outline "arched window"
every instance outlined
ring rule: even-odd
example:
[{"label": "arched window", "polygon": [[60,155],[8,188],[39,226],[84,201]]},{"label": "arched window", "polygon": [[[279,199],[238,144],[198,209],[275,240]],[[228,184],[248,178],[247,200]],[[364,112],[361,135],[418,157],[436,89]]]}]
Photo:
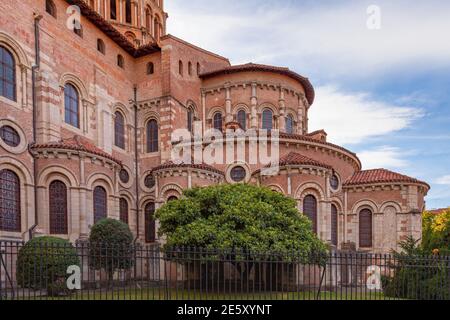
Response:
[{"label": "arched window", "polygon": [[273,128],[273,113],[270,109],[266,109],[263,111],[262,118],[262,129],[268,130],[272,130]]},{"label": "arched window", "polygon": [[189,60],[188,65],[188,73],[190,77],[192,74],[192,64]]},{"label": "arched window", "polygon": [[311,195],[309,195],[304,198],[303,205],[303,212],[312,222],[313,226],[313,230],[316,234],[317,232],[317,201],[315,197]]},{"label": "arched window", "polygon": [[65,101],[65,122],[79,129],[79,95],[77,89],[70,83],[66,84],[64,89]]},{"label": "arched window", "polygon": [[371,248],[372,246],[372,212],[368,209],[362,209],[359,215],[359,247],[364,248]]},{"label": "arched window", "polygon": [[125,122],[124,117],[121,112],[117,111],[116,113],[115,111],[115,139],[114,141],[116,146],[122,149],[125,149]]},{"label": "arched window", "polygon": [[120,68],[124,68],[124,60],[123,56],[119,54],[117,57],[117,64]]},{"label": "arched window", "polygon": [[152,19],[152,15],[151,10],[150,8],[146,8],[146,26],[147,32],[151,32]]},{"label": "arched window", "polygon": [[286,117],[286,133],[291,134],[295,133],[294,132],[294,120],[291,114]]},{"label": "arched window", "polygon": [[117,18],[117,9],[116,0],[110,0],[110,19],[116,20]]},{"label": "arched window", "polygon": [[247,116],[245,110],[239,110],[237,114],[237,121],[240,125],[243,130],[247,130],[246,129],[247,122],[246,124]]},{"label": "arched window", "polygon": [[176,201],[179,199],[175,196],[170,196],[167,201],[168,202]]},{"label": "arched window", "polygon": [[159,150],[159,139],[158,124],[156,120],[150,120],[147,125],[147,152],[150,153],[158,152]]},{"label": "arched window", "polygon": [[154,74],[154,64],[153,62],[149,62],[147,65],[147,75],[151,75]]},{"label": "arched window", "polygon": [[126,0],[125,5],[125,19],[126,23],[127,23],[131,24],[132,22],[131,4],[131,0]]},{"label": "arched window", "polygon": [[200,63],[197,63],[197,75],[200,75],[201,73],[201,67]]},{"label": "arched window", "polygon": [[105,49],[105,44],[103,40],[101,39],[97,39],[97,48],[100,53],[105,54],[106,50]]},{"label": "arched window", "polygon": [[154,19],[154,26],[153,30],[154,38],[157,40],[159,40],[160,36],[160,24],[159,19],[160,18],[156,17]]},{"label": "arched window", "polygon": [[155,242],[156,238],[156,223],[154,218],[155,208],[155,204],[153,203],[148,203],[145,208],[144,212],[145,216],[145,238],[147,243],[150,243]]},{"label": "arched window", "polygon": [[121,198],[120,201],[119,205],[120,213],[120,220],[128,225],[129,221],[128,202],[125,198]]},{"label": "arched window", "polygon": [[180,59],[179,61],[179,73],[182,77],[183,75],[183,63]]},{"label": "arched window", "polygon": [[333,203],[331,206],[331,241],[333,245],[337,246],[338,244],[338,212],[337,208]]},{"label": "arched window", "polygon": [[219,112],[218,112],[214,114],[213,119],[213,128],[217,130],[222,131],[223,129],[223,121],[222,114]]},{"label": "arched window", "polygon": [[13,171],[9,170],[1,170],[0,173],[0,231],[17,232],[21,232],[21,215],[20,182],[19,178]]},{"label": "arched window", "polygon": [[56,6],[55,6],[53,1],[51,0],[46,0],[46,12],[52,16],[56,18]]},{"label": "arched window", "polygon": [[94,217],[94,224],[105,218],[107,218],[107,193],[106,191],[103,187],[99,186],[94,189],[93,195]]},{"label": "arched window", "polygon": [[0,95],[12,101],[16,101],[16,68],[15,61],[13,56],[7,49],[0,45]]},{"label": "arched window", "polygon": [[59,181],[53,181],[49,187],[49,208],[50,234],[63,235],[69,234],[68,233],[67,196],[67,187],[63,182]]}]

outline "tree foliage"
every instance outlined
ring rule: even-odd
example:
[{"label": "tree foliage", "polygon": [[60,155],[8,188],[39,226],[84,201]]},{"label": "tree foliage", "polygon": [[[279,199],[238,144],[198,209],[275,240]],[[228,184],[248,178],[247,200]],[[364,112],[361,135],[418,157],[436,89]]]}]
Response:
[{"label": "tree foliage", "polygon": [[450,208],[446,210],[446,211],[439,215],[434,214],[429,212],[425,212],[423,216],[423,236],[422,245],[424,250],[430,255],[433,251],[438,252],[442,255],[450,255]]},{"label": "tree foliage", "polygon": [[118,269],[130,269],[133,265],[133,236],[128,225],[120,221],[112,219],[102,219],[92,227],[89,239],[89,265],[93,268],[97,270],[103,269],[108,272],[111,281],[114,272]]},{"label": "tree foliage", "polygon": [[288,255],[293,253],[303,261],[307,261],[312,255],[319,256],[327,251],[326,246],[312,231],[312,225],[310,220],[298,211],[294,200],[267,188],[241,184],[234,185],[223,185],[204,188],[196,188],[185,191],[183,199],[167,203],[157,211],[156,216],[161,223],[160,234],[167,237],[167,247],[182,247],[189,246],[207,249],[222,250],[237,249],[241,252],[271,252]]},{"label": "tree foliage", "polygon": [[52,237],[38,237],[31,240],[20,249],[18,255],[16,275],[18,283],[22,288],[39,289],[46,289],[48,295],[55,296],[68,293],[66,282],[68,276],[67,271],[68,267],[74,265],[79,266],[80,262],[76,250],[69,241],[63,239]]}]

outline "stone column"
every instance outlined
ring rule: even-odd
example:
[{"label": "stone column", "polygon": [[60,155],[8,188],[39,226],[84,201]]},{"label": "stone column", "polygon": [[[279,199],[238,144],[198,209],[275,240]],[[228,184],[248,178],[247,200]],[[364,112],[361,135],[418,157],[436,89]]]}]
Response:
[{"label": "stone column", "polygon": [[297,133],[302,135],[306,133],[304,130],[304,115],[302,102],[300,97],[298,97],[298,106],[297,110],[298,116],[298,128],[296,128],[297,132]]},{"label": "stone column", "polygon": [[257,106],[258,102],[257,95],[257,83],[255,82],[254,81],[251,85],[252,90],[251,103],[251,128],[256,129],[258,128],[258,121]]},{"label": "stone column", "polygon": [[205,134],[206,128],[207,127],[206,118],[206,93],[202,90],[201,96],[202,112],[203,130],[202,132],[204,137]]},{"label": "stone column", "polygon": [[283,132],[287,131],[286,130],[286,115],[285,96],[285,91],[283,87],[281,85],[279,89],[280,90],[279,101],[279,108],[280,112],[279,123],[279,130]]},{"label": "stone column", "polygon": [[229,123],[229,122],[233,121],[232,108],[231,93],[231,89],[228,83],[225,86],[226,95],[225,102],[226,115],[225,119],[225,123]]}]

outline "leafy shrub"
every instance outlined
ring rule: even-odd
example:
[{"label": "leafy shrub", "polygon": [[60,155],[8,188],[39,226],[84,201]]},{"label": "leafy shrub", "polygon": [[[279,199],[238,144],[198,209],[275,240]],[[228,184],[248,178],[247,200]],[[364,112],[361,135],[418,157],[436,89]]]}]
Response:
[{"label": "leafy shrub", "polygon": [[424,249],[419,245],[419,241],[410,237],[399,244],[402,251],[393,251],[394,260],[390,267],[394,270],[394,276],[390,277],[386,276],[382,277],[382,282],[385,296],[404,299],[425,300],[450,299],[450,279],[449,275],[450,269],[450,261],[447,259],[441,259],[437,256],[432,257],[424,254]]},{"label": "leafy shrub", "polygon": [[16,275],[19,286],[23,288],[36,289],[34,290],[46,289],[48,295],[55,296],[69,293],[66,284],[67,276],[67,267],[74,265],[80,266],[80,262],[75,249],[69,241],[53,237],[39,237],[31,240],[20,249],[18,255]]},{"label": "leafy shrub", "polygon": [[132,267],[134,262],[133,258],[134,252],[132,244],[133,242],[133,236],[128,225],[120,221],[112,219],[102,219],[97,224],[92,227],[89,239],[89,265],[96,270],[104,269],[109,274],[109,280],[111,280],[116,269],[128,269]]}]

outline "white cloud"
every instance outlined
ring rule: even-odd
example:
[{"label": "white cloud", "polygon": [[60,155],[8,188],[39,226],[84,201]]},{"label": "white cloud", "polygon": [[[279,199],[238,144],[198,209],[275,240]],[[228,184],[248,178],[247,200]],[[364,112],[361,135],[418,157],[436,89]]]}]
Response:
[{"label": "white cloud", "polygon": [[410,66],[414,69],[442,66],[450,66],[450,43],[447,39],[445,32],[450,29],[450,20],[448,16],[450,1],[425,1],[414,3],[404,0],[393,1],[380,0],[376,3],[381,9],[381,30],[375,31],[368,29],[366,24],[368,17],[366,10],[374,1],[338,1],[324,5],[317,3],[267,0],[263,2],[251,0],[242,1],[222,0],[174,0],[167,3],[166,9],[169,13],[169,32],[231,58],[233,63],[249,62],[274,63],[281,61],[303,73],[311,76],[318,72],[325,72],[332,77],[347,75],[371,76],[378,73],[382,74],[395,68]]},{"label": "white cloud", "polygon": [[435,183],[437,184],[444,185],[450,185],[450,175],[446,175],[441,177],[437,179],[436,179]]},{"label": "white cloud", "polygon": [[377,148],[360,152],[357,154],[361,161],[365,170],[370,169],[385,168],[389,169],[402,168],[406,167],[408,165],[408,161],[407,161],[402,158],[406,154],[398,148],[386,146],[381,147]]},{"label": "white cloud", "polygon": [[384,136],[408,127],[415,120],[421,117],[423,113],[420,108],[402,107],[372,99],[367,93],[346,93],[340,92],[336,87],[330,86],[326,87],[318,87],[316,90],[316,103],[311,107],[310,116],[310,130],[325,129],[329,135],[330,141],[339,144],[357,144],[371,137]]}]

